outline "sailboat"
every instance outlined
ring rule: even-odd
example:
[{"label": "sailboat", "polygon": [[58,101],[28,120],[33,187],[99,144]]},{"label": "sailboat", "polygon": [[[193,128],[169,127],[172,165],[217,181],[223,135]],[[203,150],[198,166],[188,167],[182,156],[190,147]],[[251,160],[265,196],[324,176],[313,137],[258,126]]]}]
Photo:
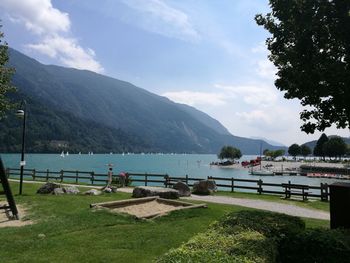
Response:
[{"label": "sailboat", "polygon": [[66,156],[70,155],[69,154],[68,150],[66,153]]},{"label": "sailboat", "polygon": [[65,157],[64,152],[63,150],[60,155],[61,157]]}]

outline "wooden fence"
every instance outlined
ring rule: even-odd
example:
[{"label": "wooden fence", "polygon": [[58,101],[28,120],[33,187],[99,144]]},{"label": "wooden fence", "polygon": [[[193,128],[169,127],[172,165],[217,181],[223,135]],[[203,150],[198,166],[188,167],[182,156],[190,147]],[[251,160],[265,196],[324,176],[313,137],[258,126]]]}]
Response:
[{"label": "wooden fence", "polygon": [[[286,183],[273,183],[265,182],[260,179],[256,180],[248,179],[217,177],[208,176],[207,178],[194,178],[187,175],[182,177],[170,176],[167,174],[141,173],[128,173],[131,179],[132,185],[159,186],[169,187],[180,181],[182,181],[191,187],[196,182],[206,179],[215,181],[217,186],[221,189],[233,192],[237,190],[247,190],[255,192],[259,194],[273,194],[282,195],[290,197],[291,195],[300,196],[304,199],[311,197],[319,198],[323,201],[328,201],[329,197],[329,188],[328,184],[322,183],[318,186],[312,186],[300,184],[294,184],[289,181]],[[34,169],[24,169],[24,178],[26,179],[44,181],[55,180],[61,182],[73,183],[98,184],[105,184],[108,182],[107,178],[107,174],[99,174],[94,172],[66,170],[56,171],[50,171],[49,169],[41,171]],[[7,168],[6,173],[8,178],[18,177],[20,174],[20,169]],[[118,175],[114,175],[114,177],[118,177]]]}]

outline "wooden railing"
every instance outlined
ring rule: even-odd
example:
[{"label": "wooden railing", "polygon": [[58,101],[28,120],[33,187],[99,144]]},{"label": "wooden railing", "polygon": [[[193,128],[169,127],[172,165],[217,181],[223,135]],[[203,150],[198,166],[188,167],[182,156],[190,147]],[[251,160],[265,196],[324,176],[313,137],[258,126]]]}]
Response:
[{"label": "wooden railing", "polygon": [[[253,191],[259,194],[275,194],[289,196],[293,195],[300,196],[304,199],[307,197],[312,197],[319,198],[323,201],[328,201],[329,197],[329,189],[328,184],[322,183],[318,186],[312,186],[300,184],[294,184],[289,181],[287,183],[277,183],[265,182],[260,179],[248,179],[217,177],[209,176],[205,178],[199,178],[189,177],[188,175],[182,176],[170,176],[167,174],[143,173],[134,173],[130,172],[128,174],[133,185],[158,186],[170,187],[179,181],[181,181],[192,187],[195,182],[206,179],[215,181],[217,186],[221,189],[233,192],[237,190],[248,190]],[[46,181],[53,180],[70,183],[101,184],[99,185],[108,183],[107,174],[99,174],[92,171],[65,170],[57,171],[29,169],[24,169],[24,178],[26,179]],[[6,173],[8,178],[18,177],[20,169],[7,168]],[[297,192],[297,189],[308,189],[308,191]],[[118,177],[118,175],[114,175],[114,177]]]}]

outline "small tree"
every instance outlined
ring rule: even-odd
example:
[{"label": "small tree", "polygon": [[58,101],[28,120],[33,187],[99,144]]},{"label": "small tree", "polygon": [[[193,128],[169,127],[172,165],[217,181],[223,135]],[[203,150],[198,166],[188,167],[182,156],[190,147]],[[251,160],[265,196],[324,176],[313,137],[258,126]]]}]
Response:
[{"label": "small tree", "polygon": [[269,151],[269,149],[265,149],[263,152],[263,155],[268,156],[269,156],[270,149]]},{"label": "small tree", "polygon": [[288,149],[288,153],[292,156],[293,156],[294,159],[296,159],[296,156],[301,154],[301,147],[297,144],[292,144]]},{"label": "small tree", "polygon": [[339,157],[339,158],[344,155],[345,155],[347,149],[347,145],[346,144],[341,137],[332,137],[330,140],[323,145],[323,151],[326,156],[333,157]]},{"label": "small tree", "polygon": [[284,155],[285,154],[285,150],[280,149],[278,150],[272,151],[272,155],[273,159],[277,159],[276,158]]},{"label": "small tree", "polygon": [[323,149],[323,145],[329,140],[326,134],[323,133],[318,140],[314,149],[313,152],[314,155],[319,157],[323,157],[323,159],[325,159],[325,155]]},{"label": "small tree", "polygon": [[233,161],[234,159],[238,159],[241,158],[242,155],[240,150],[234,147],[230,146],[223,146],[219,154],[218,153],[218,158],[222,160],[225,159],[227,159]]},{"label": "small tree", "polygon": [[[11,86],[10,81],[12,75],[14,71],[13,69],[6,67],[5,66],[5,65],[8,61],[8,52],[7,54],[8,48],[7,43],[2,41],[3,36],[4,36],[3,32],[0,31],[0,119],[4,116],[6,111],[10,109],[10,108],[14,105],[10,103],[6,97],[7,93],[15,90],[13,86]],[[3,25],[0,25],[0,30],[2,26]]]},{"label": "small tree", "polygon": [[309,146],[308,148],[308,146],[304,144],[305,145],[301,145],[300,150],[301,150],[301,154],[304,158],[305,157],[311,154],[311,150]]}]

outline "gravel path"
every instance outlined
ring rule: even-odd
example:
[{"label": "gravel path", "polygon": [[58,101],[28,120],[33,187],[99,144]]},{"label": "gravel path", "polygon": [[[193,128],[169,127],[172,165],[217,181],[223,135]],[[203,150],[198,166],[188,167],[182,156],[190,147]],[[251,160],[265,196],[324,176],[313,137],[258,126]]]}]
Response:
[{"label": "gravel path", "polygon": [[299,207],[299,206],[267,201],[252,199],[234,198],[230,197],[218,196],[206,196],[190,195],[192,196],[185,199],[194,200],[223,204],[236,205],[241,206],[258,209],[266,210],[274,212],[282,213],[294,216],[309,218],[319,219],[326,220],[330,220],[330,213],[314,209],[310,209]]}]

